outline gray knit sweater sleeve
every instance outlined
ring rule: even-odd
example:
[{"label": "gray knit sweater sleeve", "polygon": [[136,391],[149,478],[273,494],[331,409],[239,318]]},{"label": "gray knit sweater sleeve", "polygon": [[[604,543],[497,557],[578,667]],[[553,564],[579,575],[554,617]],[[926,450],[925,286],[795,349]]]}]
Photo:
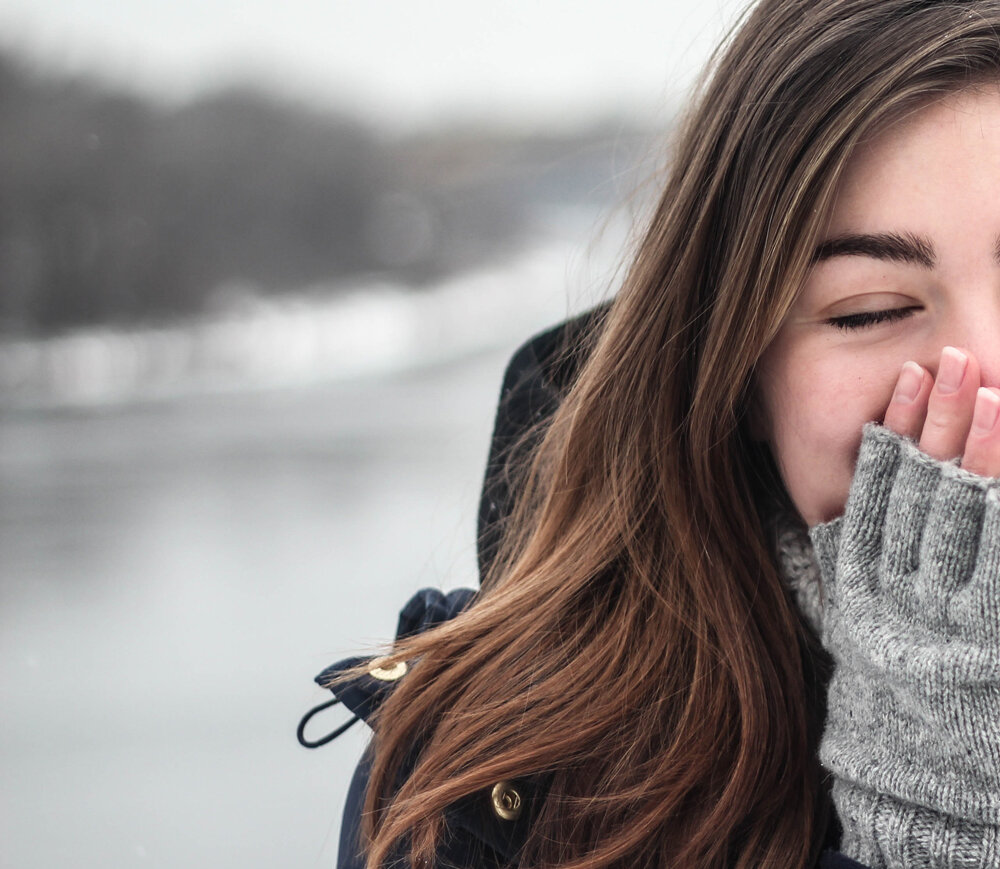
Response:
[{"label": "gray knit sweater sleeve", "polygon": [[836,664],[828,695],[828,719],[820,750],[821,762],[834,774],[833,799],[844,828],[842,852],[870,867],[1000,867],[1000,481],[983,478],[925,456],[910,442],[879,426],[867,426],[844,516],[810,530],[823,581],[822,640]]}]

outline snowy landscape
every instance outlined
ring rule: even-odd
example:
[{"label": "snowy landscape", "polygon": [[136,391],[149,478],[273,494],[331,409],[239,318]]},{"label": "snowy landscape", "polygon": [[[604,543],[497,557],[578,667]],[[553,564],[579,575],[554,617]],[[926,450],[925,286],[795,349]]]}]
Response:
[{"label": "snowy landscape", "polygon": [[[475,585],[478,498],[504,365],[518,346],[539,331],[605,300],[618,288],[633,225],[648,208],[678,97],[737,3],[637,5],[635,9],[453,3],[430,32],[418,3],[330,4],[249,4],[235,23],[228,3],[118,5],[4,0],[0,4],[0,589],[0,869],[143,867],[329,867],[335,863],[343,795],[368,734],[359,726],[315,753],[295,742],[300,716],[327,697],[312,678],[333,661],[391,642],[399,608],[421,587]],[[317,732],[342,720],[336,708],[314,723]],[[669,41],[680,32],[697,35],[677,48]]]}]

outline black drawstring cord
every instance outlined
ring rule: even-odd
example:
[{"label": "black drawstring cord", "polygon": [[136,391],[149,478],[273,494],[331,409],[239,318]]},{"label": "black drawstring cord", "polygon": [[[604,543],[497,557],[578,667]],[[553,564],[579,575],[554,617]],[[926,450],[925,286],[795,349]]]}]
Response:
[{"label": "black drawstring cord", "polygon": [[297,737],[300,744],[307,748],[314,749],[322,746],[337,738],[359,720],[357,715],[321,739],[314,741],[307,740],[304,734],[307,724],[316,714],[341,702],[335,698],[312,709],[303,717],[298,726]]}]

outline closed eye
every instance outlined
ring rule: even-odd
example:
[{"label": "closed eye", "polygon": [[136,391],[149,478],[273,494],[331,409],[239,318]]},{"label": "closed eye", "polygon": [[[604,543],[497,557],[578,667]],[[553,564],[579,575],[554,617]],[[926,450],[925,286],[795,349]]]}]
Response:
[{"label": "closed eye", "polygon": [[856,330],[873,327],[880,324],[889,323],[904,319],[920,309],[917,305],[908,307],[883,310],[869,311],[829,318],[827,324],[845,330]]}]

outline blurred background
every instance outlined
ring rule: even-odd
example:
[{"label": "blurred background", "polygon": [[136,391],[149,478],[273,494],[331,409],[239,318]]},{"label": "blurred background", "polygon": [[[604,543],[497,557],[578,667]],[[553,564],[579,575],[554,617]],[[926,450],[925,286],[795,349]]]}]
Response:
[{"label": "blurred background", "polygon": [[[743,4],[725,0],[597,3],[565,0],[241,0],[87,0],[0,0],[0,811],[0,867],[316,867],[333,865],[346,782],[367,738],[360,726],[320,751],[307,752],[294,741],[299,716],[325,698],[311,678],[332,661],[392,638],[397,611],[418,587],[474,585],[476,504],[503,367],[514,348],[533,333],[614,294],[630,228],[651,200],[674,118],[696,74]],[[341,720],[334,711],[312,733]]]}]

